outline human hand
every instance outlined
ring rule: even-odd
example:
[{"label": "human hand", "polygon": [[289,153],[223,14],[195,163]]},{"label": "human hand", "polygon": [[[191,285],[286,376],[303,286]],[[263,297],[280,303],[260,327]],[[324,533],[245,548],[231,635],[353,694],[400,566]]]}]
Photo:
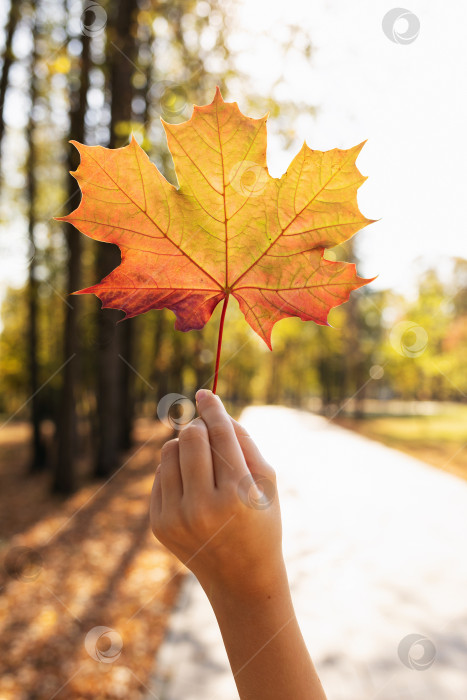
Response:
[{"label": "human hand", "polygon": [[[236,597],[263,595],[279,580],[283,579],[285,571],[282,553],[282,526],[274,470],[264,459],[247,431],[229,416],[218,396],[207,390],[201,390],[196,393],[199,416],[182,430],[178,439],[169,440],[162,448],[161,463],[157,469],[151,497],[150,516],[152,530],[157,539],[169,549],[195,574],[208,595],[215,596],[218,591],[235,593]],[[255,480],[263,493],[256,488]]]}]

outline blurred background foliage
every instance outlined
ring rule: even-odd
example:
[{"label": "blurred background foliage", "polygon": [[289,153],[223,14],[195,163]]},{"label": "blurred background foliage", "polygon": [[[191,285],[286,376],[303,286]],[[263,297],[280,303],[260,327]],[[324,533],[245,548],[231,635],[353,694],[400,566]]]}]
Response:
[{"label": "blurred background foliage", "polygon": [[[15,0],[0,3],[0,623],[0,695],[3,700],[111,698],[146,699],[157,651],[183,574],[178,561],[153,538],[148,526],[148,498],[161,447],[199,388],[212,386],[221,307],[202,331],[175,332],[172,312],[156,310],[118,324],[124,312],[102,309],[94,295],[75,296],[70,293],[95,283],[120,263],[118,247],[88,239],[72,227],[54,219],[73,210],[80,202],[79,188],[68,172],[78,168],[78,155],[70,140],[116,148],[126,145],[132,133],[164,175],[176,185],[176,178],[160,118],[175,124],[190,118],[193,104],[208,104],[218,84],[226,101],[237,101],[242,112],[255,118],[270,112],[268,154],[295,153],[303,141],[304,122],[314,123],[319,105],[287,100],[285,70],[261,92],[239,65],[253,70],[250,55],[235,35],[238,0]],[[330,312],[330,328],[289,318],[278,323],[272,332],[273,353],[249,327],[232,298],[227,311],[218,391],[234,416],[248,403],[278,403],[323,414],[327,419],[467,478],[466,450],[467,444],[467,260],[450,259],[447,274],[421,267],[409,297],[373,283],[354,293],[350,301]],[[268,37],[283,65],[299,56],[304,76],[315,78],[313,37],[301,26],[285,22]],[[123,664],[96,663],[83,644],[90,629],[104,624],[120,632],[124,641]],[[359,235],[326,253],[326,257],[358,263]],[[168,394],[185,395],[188,403],[173,402],[166,422],[158,420]],[[260,47],[265,28],[253,27],[253,39]],[[404,251],[393,249],[392,263],[396,266]],[[322,469],[309,454],[303,462]]]},{"label": "blurred background foliage", "polygon": [[[175,124],[190,117],[192,105],[209,103],[218,84],[226,101],[238,101],[243,112],[254,117],[270,111],[270,123],[285,149],[295,139],[294,119],[305,111],[313,115],[313,105],[273,101],[268,95],[253,94],[247,76],[240,74],[227,34],[232,6],[219,0],[124,0],[113,3],[17,0],[3,10],[3,40],[0,97],[1,183],[0,217],[2,262],[18,273],[4,293],[1,310],[0,357],[0,413],[4,427],[16,421],[29,421],[32,427],[30,471],[50,470],[52,490],[69,494],[78,485],[75,464],[78,454],[89,454],[89,476],[108,477],[118,468],[124,451],[132,445],[134,421],[142,417],[156,420],[159,399],[172,391],[192,398],[197,387],[211,387],[221,307],[202,331],[175,332],[172,312],[156,310],[118,325],[122,312],[101,309],[94,296],[70,296],[70,292],[97,282],[120,262],[117,247],[92,241],[53,218],[76,208],[80,197],[77,183],[66,173],[77,168],[77,154],[69,139],[116,148],[126,144],[132,132],[157,166],[171,182],[177,183],[160,118]],[[383,440],[369,417],[403,414],[434,415],[465,402],[467,391],[467,260],[453,260],[451,280],[441,280],[435,271],[426,269],[418,281],[418,293],[407,299],[392,292],[365,287],[330,315],[331,327],[321,327],[295,319],[282,320],[274,329],[272,354],[247,325],[234,301],[228,306],[218,391],[233,411],[250,402],[281,403],[320,412],[351,427],[366,416],[364,430]],[[300,45],[304,59],[312,61],[311,43],[297,27],[289,27],[288,39],[276,48],[284,53]],[[358,262],[354,240],[327,252],[327,257]],[[458,410],[448,424],[460,426],[452,440],[461,448],[465,440],[465,414]],[[415,429],[418,442],[428,439],[426,422]],[[431,402],[445,402],[441,411]]]}]

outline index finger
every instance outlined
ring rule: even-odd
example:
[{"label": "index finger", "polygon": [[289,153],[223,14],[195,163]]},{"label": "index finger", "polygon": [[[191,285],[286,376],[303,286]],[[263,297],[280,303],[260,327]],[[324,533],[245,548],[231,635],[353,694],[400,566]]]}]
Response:
[{"label": "index finger", "polygon": [[179,438],[180,464],[184,493],[187,493],[189,498],[195,499],[211,491],[215,486],[215,476],[213,468],[212,457],[207,428],[201,417],[192,421],[182,430]]},{"label": "index finger", "polygon": [[245,459],[230,418],[219,397],[208,390],[201,389],[196,394],[198,410],[207,427],[212,454],[216,485],[221,488],[225,484],[234,481],[235,483],[249,472]]}]

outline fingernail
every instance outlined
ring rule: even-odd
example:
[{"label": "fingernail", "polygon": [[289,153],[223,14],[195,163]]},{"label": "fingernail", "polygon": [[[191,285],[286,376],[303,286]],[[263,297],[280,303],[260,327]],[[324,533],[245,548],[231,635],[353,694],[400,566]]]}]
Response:
[{"label": "fingernail", "polygon": [[197,403],[199,403],[205,400],[208,396],[208,395],[212,393],[211,391],[205,389],[201,389],[196,392],[195,396]]}]

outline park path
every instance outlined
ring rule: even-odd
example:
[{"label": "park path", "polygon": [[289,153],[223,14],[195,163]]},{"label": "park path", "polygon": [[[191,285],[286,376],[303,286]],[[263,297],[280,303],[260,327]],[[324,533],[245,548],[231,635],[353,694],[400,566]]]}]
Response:
[{"label": "park path", "polygon": [[[282,511],[284,550],[295,608],[302,632],[330,700],[467,700],[467,483],[390,448],[333,425],[320,417],[288,408],[267,406],[246,408],[240,419],[276,470]],[[197,580],[190,574],[184,583],[164,642],[160,649],[147,700],[238,700],[216,619]],[[409,665],[425,666],[424,671],[406,667],[398,657],[399,642],[413,633],[425,638],[425,653],[419,644],[402,653]]]}]

